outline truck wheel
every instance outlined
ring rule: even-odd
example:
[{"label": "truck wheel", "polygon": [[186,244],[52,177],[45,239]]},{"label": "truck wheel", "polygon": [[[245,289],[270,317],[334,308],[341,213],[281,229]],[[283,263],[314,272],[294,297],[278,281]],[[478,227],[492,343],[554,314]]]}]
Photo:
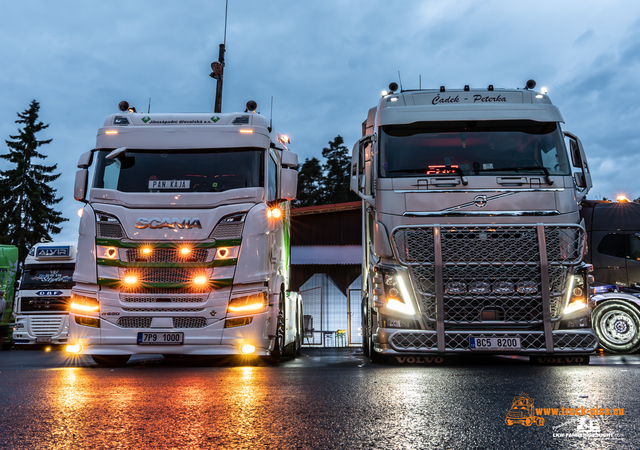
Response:
[{"label": "truck wheel", "polygon": [[616,300],[609,300],[597,306],[594,311],[593,318],[595,332],[600,342],[600,346],[608,352],[617,354],[626,353],[634,353],[640,350],[640,313],[637,308],[624,301]]},{"label": "truck wheel", "polygon": [[281,356],[283,356],[285,352],[285,326],[284,295],[281,290],[279,301],[279,310],[277,320],[276,334],[275,339],[274,348],[271,352],[271,358],[274,360],[279,360]]},{"label": "truck wheel", "polygon": [[130,358],[131,355],[91,355],[95,363],[101,366],[112,367],[124,366]]}]

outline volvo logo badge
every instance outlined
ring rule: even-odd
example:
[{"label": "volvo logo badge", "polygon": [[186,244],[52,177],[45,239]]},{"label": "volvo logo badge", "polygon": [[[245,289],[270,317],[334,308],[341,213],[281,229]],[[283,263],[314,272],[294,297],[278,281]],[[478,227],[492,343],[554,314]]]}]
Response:
[{"label": "volvo logo badge", "polygon": [[486,206],[487,202],[487,196],[483,195],[479,195],[474,198],[474,205],[479,208],[483,208]]},{"label": "volvo logo badge", "polygon": [[153,229],[167,228],[174,229],[184,229],[197,228],[202,229],[201,221],[197,218],[193,219],[189,218],[182,219],[170,218],[172,219],[166,218],[161,219],[159,218],[153,218],[149,219],[145,218],[136,219],[135,228],[140,229],[148,228]]}]

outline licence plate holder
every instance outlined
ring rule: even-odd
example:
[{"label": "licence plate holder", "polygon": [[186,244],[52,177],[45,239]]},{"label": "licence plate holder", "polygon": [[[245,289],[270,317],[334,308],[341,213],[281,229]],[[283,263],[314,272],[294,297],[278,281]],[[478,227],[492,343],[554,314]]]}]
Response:
[{"label": "licence plate holder", "polygon": [[138,332],[137,341],[137,345],[182,345],[184,342],[184,332]]},{"label": "licence plate holder", "polygon": [[36,343],[51,343],[52,339],[51,337],[36,337]]},{"label": "licence plate holder", "polygon": [[481,350],[521,350],[521,342],[519,337],[481,337],[469,336],[469,348],[474,351]]}]

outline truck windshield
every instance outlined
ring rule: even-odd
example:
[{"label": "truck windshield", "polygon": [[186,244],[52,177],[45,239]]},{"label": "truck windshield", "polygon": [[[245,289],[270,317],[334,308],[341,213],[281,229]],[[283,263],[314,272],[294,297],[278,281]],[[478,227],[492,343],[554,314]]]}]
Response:
[{"label": "truck windshield", "polygon": [[551,175],[570,175],[570,167],[562,133],[558,124],[529,121],[468,121],[466,122],[424,122],[402,125],[388,125],[380,127],[379,136],[380,162],[379,171],[380,177],[410,177],[441,174],[488,175],[492,172],[503,174],[521,174],[526,171],[537,174],[546,173],[543,168]]},{"label": "truck windshield", "polygon": [[162,151],[128,149],[110,160],[105,157],[114,149],[100,149],[97,154],[97,161],[93,187],[97,188],[112,189],[124,192],[220,192],[233,189],[251,187],[261,187],[263,175],[263,150],[253,149],[180,150]]},{"label": "truck windshield", "polygon": [[74,269],[72,268],[62,268],[30,269],[26,268],[21,284],[20,289],[25,290],[54,289],[70,289],[74,284],[72,280]]}]

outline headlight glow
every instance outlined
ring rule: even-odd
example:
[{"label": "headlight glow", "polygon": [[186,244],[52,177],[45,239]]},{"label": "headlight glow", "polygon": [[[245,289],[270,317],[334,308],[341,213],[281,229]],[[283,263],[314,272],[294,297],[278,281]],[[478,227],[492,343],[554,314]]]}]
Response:
[{"label": "headlight glow", "polygon": [[246,344],[241,347],[241,352],[244,354],[250,354],[255,352],[256,348],[255,346],[247,344]]},{"label": "headlight glow", "polygon": [[228,308],[228,312],[241,312],[256,311],[260,310],[264,308],[266,304],[265,298],[265,294],[266,293],[262,292],[258,294],[254,294],[247,296],[235,298],[230,300]]},{"label": "headlight glow", "polygon": [[96,299],[82,296],[72,295],[72,301],[70,305],[70,310],[78,312],[95,312],[99,310],[99,303]]},{"label": "headlight glow", "polygon": [[80,345],[67,345],[66,348],[66,352],[69,353],[79,354],[82,350],[82,346]]}]

